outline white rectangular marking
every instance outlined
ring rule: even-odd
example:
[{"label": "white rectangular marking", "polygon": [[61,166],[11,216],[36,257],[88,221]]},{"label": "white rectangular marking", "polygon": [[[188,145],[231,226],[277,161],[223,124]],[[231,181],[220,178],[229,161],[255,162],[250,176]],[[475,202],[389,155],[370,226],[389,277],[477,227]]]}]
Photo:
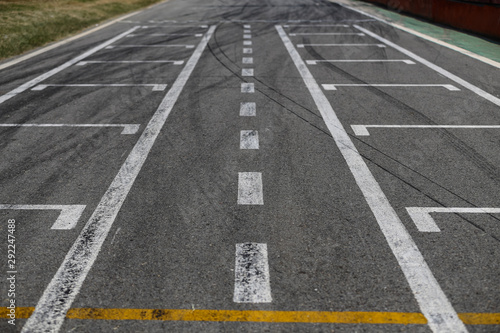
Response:
[{"label": "white rectangular marking", "polygon": [[337,146],[344,158],[356,182],[362,193],[404,274],[416,300],[422,312],[428,321],[429,326],[433,332],[468,332],[444,293],[415,243],[393,208],[343,126],[325,95],[281,26],[277,25],[276,28],[283,42],[324,120]]},{"label": "white rectangular marking", "polygon": [[251,34],[251,30],[244,30],[243,33],[246,34]]},{"label": "white rectangular marking", "polygon": [[238,185],[238,201],[237,201],[239,205],[263,205],[263,193],[262,176],[260,172],[239,172]]},{"label": "white rectangular marking", "polygon": [[190,48],[194,48],[194,45],[186,44],[159,44],[155,45],[119,45],[109,46],[105,48],[107,49],[120,48],[160,48],[179,47]]},{"label": "white rectangular marking", "polygon": [[243,43],[244,46],[251,46],[252,45],[252,41],[250,40],[244,40]]},{"label": "white rectangular marking", "polygon": [[429,213],[452,213],[483,214],[496,214],[500,213],[500,208],[483,208],[461,207],[406,207],[407,211],[410,216],[414,222],[420,232],[439,232],[441,231],[432,217]]},{"label": "white rectangular marking", "polygon": [[171,63],[174,65],[180,65],[184,64],[184,61],[172,60],[158,60],[156,61],[82,61],[76,64],[78,66],[83,66],[89,64],[98,64],[119,63],[128,63],[132,64],[147,63]]},{"label": "white rectangular marking", "polygon": [[307,65],[316,65],[319,63],[323,62],[334,63],[338,62],[339,63],[361,63],[368,62],[366,63],[380,62],[384,63],[397,62],[402,62],[406,64],[415,64],[415,62],[405,59],[368,59],[354,60],[350,60],[348,59],[344,60],[338,59],[340,60],[306,60]]},{"label": "white rectangular marking", "polygon": [[241,83],[241,92],[244,93],[253,93],[255,92],[254,83]]},{"label": "white rectangular marking", "polygon": [[38,302],[33,313],[22,328],[22,332],[57,332],[61,327],[67,312],[78,294],[86,277],[93,265],[120,209],[135,181],[150,151],[162,129],[171,111],[215,30],[216,26],[211,26],[202,39],[154,114],[134,147],[129,154],[121,168],[73,245],[67,254],[63,262]]},{"label": "white rectangular marking", "polygon": [[59,230],[66,230],[73,229],[76,225],[86,206],[84,205],[22,205],[0,204],[0,209],[7,210],[11,209],[14,210],[62,210],[59,216],[50,229]]},{"label": "white rectangular marking", "polygon": [[197,34],[179,33],[155,33],[151,34],[130,34],[126,36],[129,37],[136,37],[140,36],[141,37],[152,36],[156,37],[163,36],[188,36],[201,37],[204,35],[202,34]]},{"label": "white rectangular marking", "polygon": [[457,91],[461,90],[452,85],[448,84],[322,84],[323,88],[326,90],[338,90],[335,88],[340,86],[345,87],[442,87],[447,89],[448,90],[453,91]]},{"label": "white rectangular marking", "polygon": [[48,87],[153,87],[152,90],[155,91],[164,91],[168,85],[164,84],[42,84],[30,89],[35,91],[39,91],[43,90]]},{"label": "white rectangular marking", "polygon": [[243,37],[245,39],[251,39],[252,38],[251,34],[244,34]]},{"label": "white rectangular marking", "polygon": [[253,53],[253,49],[251,48],[243,48],[243,54],[251,54]]},{"label": "white rectangular marking", "polygon": [[240,133],[240,149],[259,149],[259,142],[258,131],[254,130],[242,130]]},{"label": "white rectangular marking", "polygon": [[91,55],[113,43],[124,37],[139,28],[139,25],[133,28],[89,50],[84,53],[45,73],[23,84],[17,88],[0,97],[0,104],[13,97],[35,86],[46,79],[79,62]]},{"label": "white rectangular marking", "polygon": [[88,127],[92,128],[99,127],[123,127],[121,134],[135,134],[139,130],[140,124],[0,124],[0,127]]},{"label": "white rectangular marking", "polygon": [[240,103],[240,111],[239,115],[242,116],[256,116],[256,103],[252,102],[244,102]]},{"label": "white rectangular marking", "polygon": [[254,76],[254,69],[248,68],[243,68],[242,71],[242,76]]},{"label": "white rectangular marking", "polygon": [[387,47],[383,44],[347,44],[339,43],[341,44],[336,43],[338,44],[297,44],[298,49],[299,48],[304,48],[305,46],[320,47],[375,47],[383,48]]},{"label": "white rectangular marking", "polygon": [[251,27],[251,25],[243,25],[243,28],[246,29],[250,29]]},{"label": "white rectangular marking", "polygon": [[500,125],[350,125],[356,136],[370,136],[368,128],[398,128],[421,129],[441,129],[439,128],[448,129],[500,129]]},{"label": "white rectangular marking", "polygon": [[363,33],[291,33],[288,35],[293,36],[313,36],[330,35],[350,35],[365,36],[365,34]]},{"label": "white rectangular marking", "polygon": [[237,303],[268,303],[272,302],[269,267],[268,261],[267,244],[263,243],[242,243],[236,244],[235,267],[235,281],[233,301]]},{"label": "white rectangular marking", "polygon": [[349,25],[339,24],[333,24],[329,25],[327,24],[325,25],[284,25],[282,26],[286,28],[295,27],[313,27],[311,28],[320,27],[350,27]]},{"label": "white rectangular marking", "polygon": [[354,25],[355,28],[384,43],[389,46],[393,47],[400,52],[421,63],[437,72],[442,75],[455,82],[459,84],[498,106],[500,106],[500,98],[496,97],[489,93],[475,86],[455,75],[432,63],[415,54],[380,36],[368,30],[356,25]]},{"label": "white rectangular marking", "polygon": [[253,57],[243,57],[242,59],[242,63],[245,64],[253,64]]}]

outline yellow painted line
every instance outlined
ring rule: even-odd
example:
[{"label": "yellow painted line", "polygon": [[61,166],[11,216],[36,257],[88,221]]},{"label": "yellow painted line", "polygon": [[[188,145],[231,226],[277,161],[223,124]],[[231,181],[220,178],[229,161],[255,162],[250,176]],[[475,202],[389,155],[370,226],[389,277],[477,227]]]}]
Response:
[{"label": "yellow painted line", "polygon": [[[71,319],[116,320],[145,320],[178,321],[249,322],[294,323],[329,323],[352,324],[427,324],[425,317],[420,313],[386,312],[331,312],[309,311],[261,311],[253,310],[249,311],[227,310],[196,310],[174,309],[115,309],[93,308],[73,308],[68,311],[66,318]],[[500,313],[460,313],[459,317],[466,325],[500,325]],[[16,307],[16,318],[28,318],[34,312],[34,307]],[[9,309],[0,306],[0,318],[8,318]]]}]

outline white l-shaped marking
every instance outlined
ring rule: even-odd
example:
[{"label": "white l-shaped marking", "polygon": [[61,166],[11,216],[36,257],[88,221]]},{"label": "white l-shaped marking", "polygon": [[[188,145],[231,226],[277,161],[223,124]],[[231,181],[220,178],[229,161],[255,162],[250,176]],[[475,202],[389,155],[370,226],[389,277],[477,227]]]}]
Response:
[{"label": "white l-shaped marking", "polygon": [[0,209],[7,210],[11,209],[12,210],[62,210],[59,216],[50,229],[60,230],[64,230],[73,229],[76,225],[86,206],[87,205],[22,205],[4,204],[0,204]]}]

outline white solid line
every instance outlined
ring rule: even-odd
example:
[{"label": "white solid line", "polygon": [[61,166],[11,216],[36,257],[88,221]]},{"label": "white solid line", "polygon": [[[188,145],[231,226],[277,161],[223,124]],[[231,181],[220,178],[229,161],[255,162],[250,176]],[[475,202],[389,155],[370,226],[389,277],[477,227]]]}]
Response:
[{"label": "white solid line", "polygon": [[242,76],[254,76],[254,69],[247,68],[243,68],[242,71]]},{"label": "white solid line", "polygon": [[256,116],[256,103],[254,102],[244,102],[240,103],[240,111],[239,115],[242,116]]},{"label": "white solid line", "polygon": [[284,28],[295,27],[309,27],[313,28],[318,27],[350,27],[349,25],[339,24],[334,24],[330,25],[283,25]]},{"label": "white solid line", "polygon": [[250,40],[244,40],[243,43],[244,46],[251,46],[252,45],[252,41]]},{"label": "white solid line", "polygon": [[[152,23],[155,25],[147,25],[141,26],[142,29],[157,28],[167,28],[171,27],[180,28],[192,27],[197,28],[201,28],[205,29],[209,27],[206,25],[162,25],[154,24],[155,23],[154,21],[150,21],[148,22]],[[130,21],[126,23],[135,23],[140,24],[143,22],[137,21]]]},{"label": "white solid line", "polygon": [[461,90],[452,85],[448,84],[322,84],[323,88],[326,90],[338,90],[335,88],[340,86],[347,87],[442,87],[447,89],[448,90],[453,91],[457,91]]},{"label": "white solid line", "polygon": [[319,35],[317,36],[324,35],[350,35],[365,36],[365,34],[361,33],[290,33],[289,36],[314,36]]},{"label": "white solid line", "polygon": [[253,57],[243,57],[242,59],[242,63],[245,64],[253,64]]},{"label": "white solid line", "polygon": [[350,125],[356,136],[370,136],[368,128],[400,128],[421,129],[437,129],[441,128],[446,129],[500,129],[500,125]]},{"label": "white solid line", "polygon": [[80,290],[85,279],[97,257],[102,246],[116,217],[162,128],[185,85],[215,30],[216,26],[211,26],[197,47],[144,130],[141,136],[129,155],[70,250],[37,304],[35,310],[24,326],[21,332],[57,332],[63,324],[66,313]]},{"label": "white solid line", "polygon": [[475,86],[455,75],[432,63],[415,54],[380,36],[374,33],[356,25],[353,26],[361,31],[378,40],[406,55],[434,70],[440,74],[457,83],[470,90],[480,96],[499,106],[500,106],[500,99]]},{"label": "white solid line", "polygon": [[244,93],[253,93],[255,92],[254,83],[241,83],[241,92]]},{"label": "white solid line", "polygon": [[165,84],[41,84],[34,87],[30,90],[39,91],[43,90],[48,87],[153,87],[152,90],[155,91],[164,91],[168,85]]},{"label": "white solid line", "polygon": [[392,23],[382,19],[346,5],[339,3],[339,5],[362,14],[389,25],[401,30],[405,31],[416,36],[456,51],[483,62],[493,66],[500,69],[500,63],[493,60],[485,57],[451,44],[445,42],[433,37],[424,34],[414,30],[395,23]]},{"label": "white solid line", "polygon": [[481,208],[459,207],[406,207],[407,211],[410,216],[414,222],[420,232],[439,232],[441,231],[432,217],[429,213],[461,213],[484,214],[496,214],[500,213],[500,208]]},{"label": "white solid line", "polygon": [[410,235],[393,208],[343,126],[325,95],[281,26],[277,25],[276,28],[284,44],[303,79],[337,146],[344,158],[356,182],[362,193],[404,274],[411,289],[432,331],[437,332],[468,332],[445,295]]},{"label": "white solid line", "polygon": [[144,37],[151,36],[155,37],[160,36],[188,36],[201,37],[204,35],[202,34],[195,34],[189,33],[191,34],[185,33],[155,33],[151,34],[130,34],[126,36],[129,37],[139,37],[137,36]]},{"label": "white solid line", "polygon": [[250,34],[251,32],[251,30],[244,30],[243,33],[246,34]]},{"label": "white solid line", "polygon": [[370,63],[375,62],[402,62],[406,64],[414,64],[416,63],[410,60],[400,59],[368,59],[356,60],[352,60],[346,59],[348,60],[337,59],[339,60],[306,60],[307,65],[316,65],[321,62],[330,62],[335,63],[333,62],[348,63],[361,63],[366,62]]},{"label": "white solid line", "polygon": [[0,104],[13,97],[29,89],[50,77],[75,64],[81,61],[87,57],[91,55],[113,43],[134,31],[140,27],[137,26],[91,49],[76,57],[53,69],[25,83],[4,95],[0,97]]},{"label": "white solid line", "polygon": [[243,48],[243,54],[251,54],[253,53],[253,49],[251,48]]},{"label": "white solid line", "polygon": [[76,225],[86,206],[84,205],[22,205],[0,204],[0,209],[7,210],[11,209],[12,210],[61,210],[61,212],[57,219],[52,226],[51,229],[58,230],[66,230],[73,229]]},{"label": "white solid line", "polygon": [[242,243],[236,244],[235,265],[235,280],[233,301],[237,303],[268,303],[272,302],[269,267],[268,261],[267,244],[263,243]]},{"label": "white solid line", "polygon": [[245,39],[250,39],[253,37],[249,34],[244,34],[243,37]]},{"label": "white solid line", "polygon": [[140,124],[0,124],[0,127],[88,127],[92,128],[99,127],[123,127],[121,134],[135,134],[139,130]]},{"label": "white solid line", "polygon": [[240,149],[259,149],[259,142],[258,131],[254,130],[242,130],[240,133]]},{"label": "white solid line", "polygon": [[239,172],[238,185],[238,198],[237,203],[240,205],[263,205],[263,193],[262,176],[260,172]]},{"label": "white solid line", "polygon": [[97,64],[118,63],[129,63],[133,64],[138,63],[171,63],[174,65],[180,65],[184,64],[184,61],[168,60],[145,61],[144,61],[139,60],[135,61],[82,61],[76,64],[78,66],[83,66],[89,64]]},{"label": "white solid line", "polygon": [[194,48],[194,45],[188,44],[160,44],[156,45],[115,45],[106,47],[106,49],[121,48],[162,48],[175,47]]},{"label": "white solid line", "polygon": [[304,48],[305,46],[320,47],[369,47],[376,47],[383,48],[387,47],[383,44],[351,44],[337,43],[335,44],[297,44],[298,49],[299,48]]}]

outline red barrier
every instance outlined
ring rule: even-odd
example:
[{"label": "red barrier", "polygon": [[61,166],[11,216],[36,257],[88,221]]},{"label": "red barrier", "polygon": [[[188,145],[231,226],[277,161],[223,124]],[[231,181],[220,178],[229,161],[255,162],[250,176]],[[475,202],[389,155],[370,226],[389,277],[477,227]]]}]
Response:
[{"label": "red barrier", "polygon": [[430,20],[434,22],[448,25],[460,29],[480,34],[500,40],[500,0],[470,0],[464,1],[442,0],[363,0],[365,1],[384,5],[391,9],[416,15]]}]

